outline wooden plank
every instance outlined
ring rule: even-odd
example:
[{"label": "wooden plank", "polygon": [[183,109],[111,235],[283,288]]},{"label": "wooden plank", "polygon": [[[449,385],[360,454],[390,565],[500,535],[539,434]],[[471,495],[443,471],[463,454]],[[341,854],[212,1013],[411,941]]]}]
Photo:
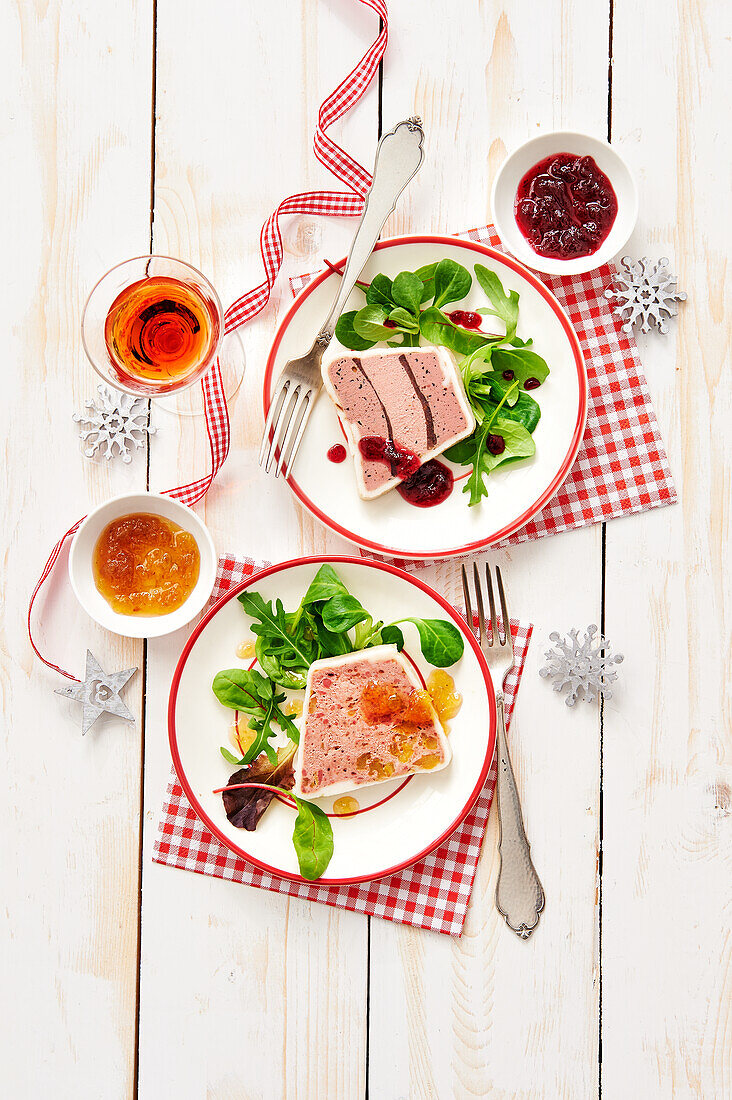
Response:
[{"label": "wooden plank", "polygon": [[[599,621],[601,556],[599,527],[490,555],[504,567],[513,613],[535,620],[536,627],[510,739],[534,855],[549,899],[538,930],[529,942],[520,942],[506,927],[493,906],[497,865],[495,816],[491,819],[463,937],[455,940],[372,921],[369,1092],[381,1098],[591,1096],[596,1095],[598,1036],[597,878],[599,759],[597,709],[583,706],[571,713],[537,675],[550,630]],[[454,231],[489,221],[490,180],[506,151],[541,128],[575,126],[605,135],[607,94],[607,3],[459,7],[433,6],[427,19],[415,20],[395,6],[392,12],[392,34],[384,81],[384,124],[415,111],[425,120],[428,153],[426,163],[392,220],[394,231]],[[456,567],[428,570],[440,589],[460,601]]]},{"label": "wooden plank", "polygon": [[[681,500],[679,506],[608,528],[607,632],[626,656],[621,688],[605,712],[604,886],[603,913],[603,1088],[607,1095],[719,1097],[730,1094],[732,1071],[730,1056],[732,848],[730,844],[730,608],[729,421],[732,410],[726,377],[730,324],[726,247],[732,228],[728,202],[732,146],[717,109],[727,98],[731,57],[727,12],[722,5],[639,5],[616,0],[614,22],[613,135],[640,180],[641,219],[628,251],[632,255],[669,256],[689,299],[668,337],[650,334],[640,347]],[[646,125],[643,97],[652,99],[653,125]]]},{"label": "wooden plank", "polygon": [[[183,637],[150,643],[145,784],[145,835],[141,999],[140,1095],[194,1097],[362,1097],[365,1085],[367,922],[361,917],[151,864],[150,856],[170,764],[164,721],[168,686]],[[296,7],[283,0],[259,8],[234,3],[203,7],[192,0],[159,0],[155,249],[188,259],[209,273],[227,302],[262,279],[258,245],[260,225],[280,198],[306,187],[334,185],[310,150],[318,106],[376,35],[377,20],[354,4],[335,8],[308,1]],[[262,428],[261,387],[266,356],[278,319],[292,300],[285,278],[281,278],[269,309],[244,331],[249,372],[232,405],[232,454],[202,508],[219,550],[275,559],[341,546],[301,513],[285,485],[263,475],[255,460]],[[202,420],[178,422],[159,414],[150,472],[154,486],[176,483],[205,469],[209,454]],[[302,217],[286,225],[286,274],[319,266],[322,255],[344,253],[353,225]],[[377,130],[376,91],[333,134],[359,158],[372,159]],[[172,1028],[177,1037],[175,1058],[165,1056]]]},{"label": "wooden plank", "polygon": [[[124,697],[139,721],[136,728],[105,718],[82,740],[79,709],[51,694],[64,681],[34,659],[24,631],[27,600],[53,542],[87,509],[110,495],[145,485],[146,461],[142,452],[129,467],[84,459],[70,415],[95,393],[97,379],[84,356],[80,338],[80,309],[93,283],[113,263],[146,250],[149,232],[151,22],[149,4],[7,3],[0,14],[4,62],[0,76],[5,219],[3,239],[6,274],[1,303],[5,364],[0,430],[3,439],[2,488],[6,519],[1,532],[4,606],[0,655],[3,687],[2,782],[0,814],[3,824],[2,986],[6,1004],[0,1042],[5,1096],[114,1097],[132,1095],[136,1001],[141,675],[132,682]],[[141,663],[142,646],[121,640],[97,628],[77,606],[66,581],[64,555],[48,598],[39,602],[44,621],[37,635],[52,659],[82,673],[87,644],[111,670]]]}]

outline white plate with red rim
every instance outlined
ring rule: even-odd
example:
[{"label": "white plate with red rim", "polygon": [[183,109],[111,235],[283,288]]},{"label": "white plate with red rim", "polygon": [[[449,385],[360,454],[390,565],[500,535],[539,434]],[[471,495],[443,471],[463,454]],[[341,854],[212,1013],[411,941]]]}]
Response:
[{"label": "white plate with red rim", "polygon": [[[420,508],[409,504],[394,490],[374,500],[363,501],[358,494],[352,458],[336,465],[326,457],[330,446],[344,441],[334,406],[323,391],[312,414],[288,483],[302,504],[327,527],[363,549],[399,558],[428,559],[463,555],[486,548],[518,531],[550,501],[569,474],[581,444],[587,413],[588,390],[585,363],[576,334],[563,308],[538,277],[516,260],[484,245],[451,237],[421,236],[389,239],[378,243],[360,278],[369,282],[379,271],[393,277],[403,270],[412,270],[449,256],[473,274],[477,262],[496,272],[506,290],[516,290],[520,294],[518,336],[533,339],[535,350],[546,359],[551,372],[545,383],[531,395],[540,402],[542,417],[535,431],[536,454],[532,458],[496,469],[487,480],[489,495],[471,509],[462,490],[467,470],[450,464],[457,479],[451,496],[434,508]],[[264,385],[265,416],[270,404],[272,386],[287,361],[308,349],[333,301],[339,276],[327,270],[315,278],[298,296],[279,327],[267,363]],[[448,308],[471,310],[489,304],[474,277],[469,296]],[[366,302],[362,293],[355,289],[345,309],[358,309]],[[331,359],[349,352],[334,338],[326,354]]]},{"label": "white plate with red rim", "polygon": [[[464,819],[483,788],[495,750],[496,720],[494,693],[489,671],[477,642],[458,613],[424,582],[388,564],[348,557],[298,558],[264,570],[226,593],[196,626],[180,657],[171,686],[168,714],[169,739],[175,770],[191,806],[212,833],[234,853],[274,875],[302,882],[292,841],[295,812],[273,799],[254,832],[237,829],[227,821],[218,788],[224,787],[234,768],[220,756],[220,745],[229,747],[228,734],[234,715],[215,698],[211,686],[215,674],[224,668],[249,667],[252,662],[236,657],[237,646],[251,637],[250,620],[236,597],[247,587],[260,592],[265,600],[280,598],[287,610],[295,610],[321,563],[331,562],[349,589],[375,617],[389,622],[405,617],[440,618],[454,622],[465,638],[464,657],[449,670],[464,701],[459,713],[449,724],[453,759],[445,770],[369,786],[353,792],[359,804],[359,812],[347,817],[333,816],[334,853],[321,885],[353,884],[390,875],[414,863],[443,843]],[[421,655],[415,628],[405,624],[406,652],[425,680],[432,668]],[[317,805],[332,815],[334,799],[318,798]]]}]

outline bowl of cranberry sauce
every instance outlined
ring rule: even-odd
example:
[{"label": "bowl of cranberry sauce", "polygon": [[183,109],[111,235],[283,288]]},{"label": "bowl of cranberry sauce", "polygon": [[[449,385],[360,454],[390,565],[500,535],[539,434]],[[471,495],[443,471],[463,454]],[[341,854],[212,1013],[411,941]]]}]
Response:
[{"label": "bowl of cranberry sauce", "polygon": [[627,165],[615,148],[597,138],[573,132],[553,132],[538,136],[518,148],[503,163],[494,182],[492,200],[494,224],[504,246],[528,267],[550,274],[576,274],[591,271],[605,263],[625,248],[636,222],[638,203],[635,183]]}]

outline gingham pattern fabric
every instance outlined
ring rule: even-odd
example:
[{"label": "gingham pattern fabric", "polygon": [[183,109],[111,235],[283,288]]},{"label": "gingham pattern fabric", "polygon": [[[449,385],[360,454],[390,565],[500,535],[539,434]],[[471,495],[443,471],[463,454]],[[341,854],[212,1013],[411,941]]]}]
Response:
[{"label": "gingham pattern fabric", "polygon": [[[321,106],[314,139],[314,150],[317,157],[350,190],[346,192],[318,191],[296,194],[284,200],[264,224],[260,236],[260,250],[265,273],[264,281],[232,304],[225,313],[224,331],[229,332],[243,325],[259,313],[268,301],[283,258],[280,218],[285,215],[304,213],[337,216],[356,216],[361,213],[365,195],[371,183],[371,175],[325,133],[327,128],[344,115],[363,95],[377,71],[388,41],[388,21],[384,0],[356,0],[376,13],[381,21],[379,34],[355,67]],[[218,361],[201,382],[212,466],[205,476],[188,484],[163,491],[168,495],[190,506],[196,503],[205,495],[227,456],[230,443],[230,428],[228,410]],[[71,680],[79,681],[73,674],[44,657],[36,645],[32,627],[32,612],[37,596],[53,569],[66,540],[73,536],[83,521],[83,516],[62,537],[51,552],[30,598],[27,614],[27,633],[34,652],[45,665]]]},{"label": "gingham pattern fabric", "polygon": [[[156,862],[366,914],[456,936],[461,935],[492,802],[496,779],[495,757],[484,789],[466,818],[445,843],[428,857],[391,877],[351,886],[323,886],[280,879],[260,870],[234,854],[210,834],[190,806],[173,770],[167,789],[153,854]],[[511,620],[516,665],[506,683],[507,724],[511,716],[531,636],[532,624]],[[254,574],[268,564],[226,555],[221,559],[212,602],[243,579]]]},{"label": "gingham pattern fabric", "polygon": [[[609,264],[587,274],[568,277],[542,277],[570,317],[585,356],[589,385],[588,413],[585,434],[575,463],[561,489],[535,518],[497,546],[508,546],[675,502],[677,498],[667,458],[634,339],[622,330],[622,322],[611,310],[604,294],[616,270]],[[497,248],[502,248],[493,225],[457,235]],[[297,294],[314,276],[307,273],[291,280],[292,291]],[[434,563],[399,560],[401,567],[422,568]]]}]

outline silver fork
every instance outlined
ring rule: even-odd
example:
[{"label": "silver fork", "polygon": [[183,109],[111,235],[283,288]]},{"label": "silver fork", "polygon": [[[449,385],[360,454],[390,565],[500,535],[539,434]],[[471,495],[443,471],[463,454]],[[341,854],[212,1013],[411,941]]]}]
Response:
[{"label": "silver fork", "polygon": [[[513,642],[500,568],[495,567],[501,610],[500,630],[497,620],[490,566],[485,566],[486,586],[490,611],[490,623],[486,622],[483,594],[478,567],[474,562],[473,571],[480,644],[496,684],[497,731],[497,801],[499,821],[499,846],[500,864],[496,892],[496,905],[509,927],[523,939],[528,939],[537,924],[545,903],[544,891],[531,859],[529,842],[526,837],[518,792],[507,746],[504,703],[504,680],[514,664]],[[473,629],[473,615],[467,571],[462,565],[462,580],[468,625]]]},{"label": "silver fork", "polygon": [[424,133],[419,118],[414,117],[400,123],[381,138],[377,148],[372,184],[365,200],[365,206],[348,257],[336,298],[325,322],[308,353],[285,364],[274,388],[260,448],[259,461],[269,473],[272,462],[276,457],[275,476],[291,469],[304,434],[307,423],[322,385],[320,367],[323,354],[332,339],[336,323],[356,282],[374,247],[385,222],[393,210],[401,193],[416,173],[422,161]]}]

